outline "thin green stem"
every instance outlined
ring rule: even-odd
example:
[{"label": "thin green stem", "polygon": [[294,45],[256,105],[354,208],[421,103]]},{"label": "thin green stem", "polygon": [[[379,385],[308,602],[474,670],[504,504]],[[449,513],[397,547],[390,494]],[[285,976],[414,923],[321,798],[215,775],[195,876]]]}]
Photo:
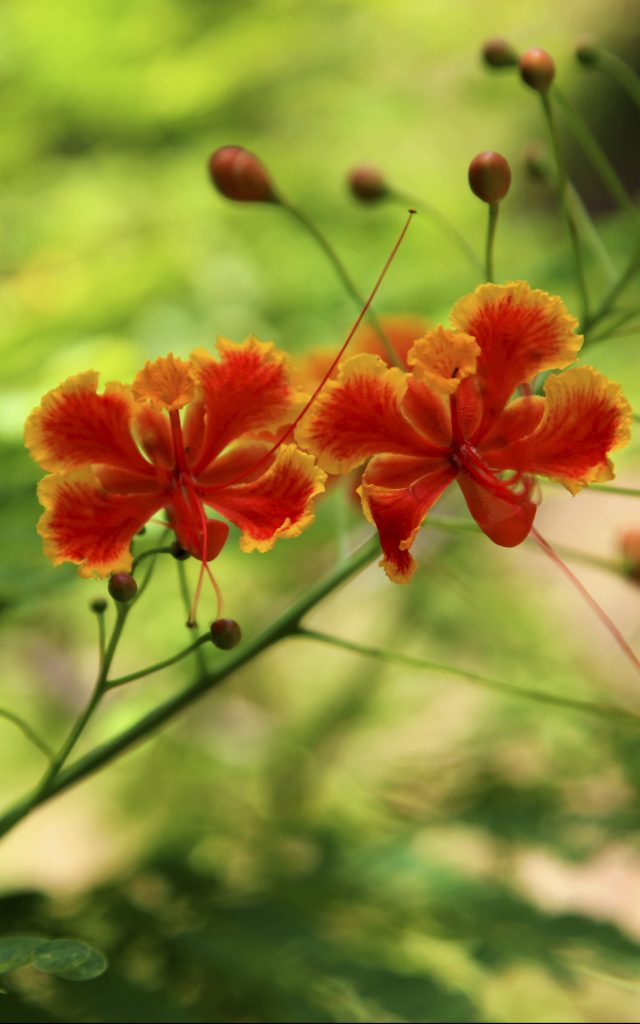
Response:
[{"label": "thin green stem", "polygon": [[301,627],[298,631],[298,636],[390,663],[402,664],[412,668],[423,669],[455,676],[473,683],[479,686],[515,697],[620,720],[640,727],[640,716],[611,705],[563,697],[495,680],[472,671],[424,659],[365,645]]},{"label": "thin green stem", "polygon": [[640,267],[640,236],[636,242],[636,246],[627,266],[617,281],[610,288],[593,313],[584,317],[580,329],[584,332],[591,330],[606,316],[611,312],[614,304],[626,287],[630,284]]},{"label": "thin green stem", "polygon": [[134,573],[143,560],[150,557],[154,557],[159,554],[166,553],[171,554],[173,549],[169,546],[160,546],[151,548],[144,551],[133,560],[131,572]]},{"label": "thin green stem", "polygon": [[10,722],[20,729],[27,739],[52,763],[55,755],[52,750],[44,740],[39,737],[29,724],[16,714],[10,711],[0,708],[0,718],[3,718]]},{"label": "thin green stem", "polygon": [[633,68],[617,55],[607,50],[596,48],[594,52],[595,59],[594,66],[600,70],[618,84],[629,96],[640,110],[640,80]]},{"label": "thin green stem", "polygon": [[0,836],[4,835],[35,808],[102,768],[120,754],[151,734],[228,678],[236,671],[284,638],[295,634],[303,616],[380,554],[378,538],[376,534],[325,577],[313,585],[284,612],[257,636],[245,642],[231,652],[223,665],[199,677],[183,691],[164,702],[117,736],[96,747],[55,776],[45,788],[41,786],[35,793],[20,801],[0,818]]},{"label": "thin green stem", "polygon": [[418,199],[400,190],[391,189],[389,193],[389,199],[405,207],[409,206],[418,209],[420,213],[426,213],[430,218],[438,223],[444,232],[452,238],[471,265],[474,271],[482,274],[484,269],[481,261],[464,236],[438,208],[422,199]]},{"label": "thin green stem", "polygon": [[[191,605],[191,595],[188,582],[185,561],[177,560],[177,569],[180,589],[186,616],[186,624],[188,629],[195,628],[196,622],[190,627]],[[198,664],[199,673],[203,673],[206,669],[206,664],[201,647],[202,638],[190,648],[195,651]]]},{"label": "thin green stem", "polygon": [[498,202],[488,203],[488,215],[487,230],[485,252],[485,277],[487,282],[494,282],[494,245],[500,206]]},{"label": "thin green stem", "polygon": [[624,337],[634,333],[633,329],[627,332],[620,332],[621,327],[640,316],[640,309],[636,309],[628,310],[608,311],[614,317],[606,327],[600,327],[600,331],[594,335],[592,334],[589,339],[592,344],[599,342],[608,337],[614,338],[619,337]]},{"label": "thin green stem", "polygon": [[199,649],[206,643],[211,643],[211,635],[207,633],[201,636],[185,649],[172,656],[145,668],[111,680],[106,683],[107,689],[112,689],[152,674],[176,663]]},{"label": "thin green stem", "polygon": [[552,90],[553,99],[566,121],[567,125],[595,170],[598,174],[614,200],[619,206],[632,214],[636,220],[640,220],[640,215],[606,154],[593,134],[588,124],[577,110],[557,87],[553,85]]},{"label": "thin green stem", "polygon": [[574,185],[569,181],[567,185],[567,205],[576,229],[589,243],[593,252],[598,258],[611,286],[618,278],[618,271],[583,201]]},{"label": "thin green stem", "polygon": [[[291,204],[286,200],[281,198],[279,204],[288,214],[294,218],[317,243],[332,264],[346,291],[360,311],[366,305],[366,301],[359,291],[348,272],[329,241],[316,225],[299,209]],[[373,328],[381,341],[391,365],[399,365],[399,359],[376,314],[373,309],[369,309],[367,316]]]},{"label": "thin green stem", "polygon": [[106,644],[106,628],[105,611],[96,611],[96,615],[98,631],[99,670],[101,671],[104,663]]},{"label": "thin green stem", "polygon": [[582,309],[581,320],[585,321],[588,317],[589,311],[588,293],[584,268],[581,245],[573,218],[570,211],[567,196],[568,176],[551,101],[548,93],[544,90],[540,95],[543,109],[549,132],[557,170],[557,186],[559,197],[573,252],[577,281]]},{"label": "thin green stem", "polygon": [[636,497],[640,497],[640,489],[629,487],[621,487],[613,485],[593,483],[589,484],[589,491],[597,491],[620,495]]}]

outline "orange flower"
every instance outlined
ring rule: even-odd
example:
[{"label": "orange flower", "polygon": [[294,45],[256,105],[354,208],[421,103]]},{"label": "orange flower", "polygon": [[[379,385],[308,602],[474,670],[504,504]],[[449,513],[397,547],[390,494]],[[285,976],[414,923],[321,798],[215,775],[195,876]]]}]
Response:
[{"label": "orange flower", "polygon": [[[297,536],[312,519],[311,499],[323,489],[324,475],[311,456],[289,443],[275,449],[255,435],[291,421],[304,397],[291,386],[285,356],[272,345],[250,337],[242,345],[218,339],[218,359],[199,349],[187,361],[168,356],[146,364],[129,387],[109,383],[102,394],[97,393],[98,373],[91,371],[74,376],[48,394],[26,422],[25,441],[34,459],[50,473],[39,485],[39,497],[46,510],[37,526],[44,540],[46,553],[56,565],[64,561],[78,562],[81,576],[101,576],[131,568],[130,541],[143,524],[163,507],[181,545],[204,563],[216,557],[226,542],[230,522],[241,528],[241,549],[267,551],[278,537]],[[205,505],[223,518],[207,518]]]},{"label": "orange flower", "polygon": [[[531,529],[536,509],[533,494],[536,473],[559,480],[574,494],[586,483],[613,478],[608,452],[628,443],[632,412],[619,387],[590,367],[574,368],[547,378],[544,397],[529,394],[528,382],[540,371],[565,367],[573,361],[583,341],[560,299],[532,289],[523,281],[502,286],[486,284],[458,302],[450,315],[453,329],[440,327],[416,341],[408,357],[411,373],[388,367],[373,355],[356,355],[343,363],[338,379],[329,383],[298,428],[297,439],[329,473],[344,472],[369,459],[360,490],[364,513],[378,529],[384,557],[381,564],[394,582],[408,582],[416,566],[409,550],[426,514],[453,479],[458,482],[473,518],[492,541],[505,547],[521,544]],[[524,396],[510,399],[517,387],[523,386]]]}]

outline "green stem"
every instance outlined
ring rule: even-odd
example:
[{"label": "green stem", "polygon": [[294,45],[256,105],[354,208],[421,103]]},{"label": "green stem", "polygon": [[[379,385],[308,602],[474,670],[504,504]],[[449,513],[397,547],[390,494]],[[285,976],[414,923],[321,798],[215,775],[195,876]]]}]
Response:
[{"label": "green stem", "polygon": [[10,711],[0,708],[0,718],[4,718],[12,723],[20,729],[28,740],[52,763],[55,755],[52,750],[45,741],[40,738],[26,721],[16,714]]},{"label": "green stem", "polygon": [[[614,338],[628,336],[635,333],[634,328],[627,332],[620,332],[621,327],[640,316],[640,309],[636,309],[630,310],[618,310],[613,317],[612,321],[605,327],[601,327],[598,333],[590,337],[589,341],[594,344],[603,340],[608,337]],[[610,311],[611,315],[615,311]]]},{"label": "green stem", "polygon": [[[187,576],[185,561],[178,560],[176,564],[178,573],[180,591],[185,609],[186,619],[186,625],[188,629],[196,628],[197,622],[190,626],[191,616],[191,596]],[[191,646],[190,650],[195,651],[198,664],[198,669],[201,675],[206,671],[206,663],[203,652],[201,648],[202,638]]]},{"label": "green stem", "polygon": [[624,89],[635,104],[640,110],[640,80],[634,70],[621,58],[612,52],[598,48],[594,51],[595,55],[594,65]]},{"label": "green stem", "polygon": [[610,312],[614,304],[620,295],[633,279],[640,266],[640,237],[636,243],[635,249],[627,266],[620,277],[605,295],[593,314],[584,317],[580,329],[584,332],[591,330]]},{"label": "green stem", "polygon": [[605,185],[615,202],[622,208],[633,214],[634,218],[640,219],[640,215],[611,163],[583,117],[554,85],[551,91],[555,102],[561,111],[571,132]]},{"label": "green stem", "polygon": [[438,222],[443,231],[453,239],[468,260],[475,272],[482,273],[484,269],[482,263],[466,239],[439,209],[426,201],[411,196],[405,192],[392,189],[388,195],[391,200],[405,207],[417,208],[420,213],[424,212],[433,220]]},{"label": "green stem", "polygon": [[153,557],[159,554],[166,553],[171,554],[173,549],[169,546],[160,546],[148,549],[144,551],[133,560],[131,572],[133,574],[143,560],[149,557]]},{"label": "green stem", "polygon": [[99,664],[99,671],[101,671],[104,663],[106,644],[106,628],[105,615],[104,611],[98,611],[96,614],[98,630],[98,642]]},{"label": "green stem", "polygon": [[577,190],[572,182],[567,182],[567,204],[577,232],[582,232],[583,237],[587,239],[594,253],[600,261],[610,285],[617,281],[619,274],[603,241],[590,215]]},{"label": "green stem", "polygon": [[500,206],[498,202],[488,204],[488,217],[486,241],[485,254],[485,277],[487,282],[494,282],[494,249],[495,237]]},{"label": "green stem", "polygon": [[575,224],[571,214],[567,198],[568,177],[563,153],[558,134],[553,108],[548,93],[543,90],[540,95],[544,113],[547,123],[557,170],[557,185],[559,197],[573,252],[577,281],[582,309],[581,320],[585,321],[589,314],[588,294],[581,247]]},{"label": "green stem", "polygon": [[563,697],[498,681],[468,670],[447,665],[346,640],[314,630],[300,628],[297,633],[299,637],[310,639],[355,653],[391,663],[403,664],[410,667],[443,673],[461,678],[485,688],[517,697],[570,709],[626,721],[640,727],[640,717],[615,706]]},{"label": "green stem", "polygon": [[[366,304],[366,300],[360,293],[344,265],[328,240],[316,225],[301,210],[281,198],[279,203],[284,210],[298,222],[320,247],[332,264],[346,291],[353,300],[360,312]],[[370,309],[367,313],[367,317],[380,340],[384,348],[391,365],[400,366],[398,356],[384,331],[374,310]]]},{"label": "green stem", "polygon": [[232,675],[236,671],[282,639],[295,634],[304,615],[341,585],[376,558],[380,552],[378,538],[376,534],[340,565],[310,588],[270,625],[254,638],[242,644],[230,654],[224,665],[202,676],[180,693],[167,700],[117,736],[96,747],[51,779],[47,787],[40,786],[36,792],[18,803],[0,818],[0,836],[4,835],[35,808],[98,770],[141,740],[145,738]]},{"label": "green stem", "polygon": [[109,681],[106,685],[109,690],[114,688],[147,676],[161,670],[174,664],[201,648],[204,643],[211,643],[211,635],[207,633],[201,636],[189,646],[176,654],[168,658],[154,664],[144,669],[136,671]]},{"label": "green stem", "polygon": [[640,489],[629,487],[620,487],[613,485],[593,483],[589,484],[589,491],[598,491],[620,495],[636,497],[640,497]]}]

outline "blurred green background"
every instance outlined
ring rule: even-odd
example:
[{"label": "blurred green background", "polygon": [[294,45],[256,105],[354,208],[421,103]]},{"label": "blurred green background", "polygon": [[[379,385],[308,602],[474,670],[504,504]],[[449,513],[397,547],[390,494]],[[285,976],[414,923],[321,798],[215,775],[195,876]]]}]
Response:
[{"label": "blurred green background", "polygon": [[[25,969],[6,978],[0,1021],[634,1021],[640,1019],[640,733],[611,719],[487,693],[462,680],[390,666],[297,639],[264,656],[151,741],[33,815],[0,848],[0,931],[80,937],[108,953],[111,968],[98,980],[76,985]],[[511,72],[488,73],[478,56],[485,37],[504,34],[519,48],[542,45],[555,55],[561,87],[583,110],[631,190],[638,190],[637,114],[602,76],[579,67],[572,53],[585,32],[633,60],[639,53],[628,3],[606,2],[320,0],[6,0],[0,8],[1,432],[0,593],[3,663],[0,700],[58,743],[86,698],[96,669],[95,623],[86,606],[106,588],[46,563],[35,531],[37,470],[21,447],[22,422],[42,394],[69,374],[96,367],[106,379],[130,380],[145,359],[255,332],[296,353],[343,340],[355,313],[328,264],[295,225],[274,207],[232,205],[210,190],[204,167],[210,150],[230,142],[259,151],[282,190],[327,232],[364,292],[372,285],[404,220],[401,209],[357,207],[344,188],[345,173],[358,161],[377,162],[391,181],[446,213],[480,254],[487,212],[466,187],[467,162],[481,149],[498,149],[511,161],[515,180],[501,218],[497,248],[498,279],[524,278],[577,306],[570,254],[556,205],[544,185],[527,179],[522,153],[545,132],[537,99]],[[351,639],[438,660],[532,689],[640,709],[637,680],[613,641],[563,577],[531,544],[506,552],[474,533],[456,535],[425,529],[416,548],[423,567],[409,588],[396,588],[373,566],[313,613],[310,624]],[[340,487],[332,490],[308,533],[266,555],[242,556],[231,543],[217,566],[229,609],[249,636],[365,536],[368,529]],[[379,296],[377,311],[418,313],[437,323],[478,280],[452,241],[425,212],[415,222]],[[638,524],[638,501],[593,492],[576,498],[549,487],[537,523],[550,541],[615,561],[619,531]],[[188,642],[174,565],[160,565],[147,596],[134,613],[117,661],[122,674],[168,655]],[[92,726],[82,749],[113,734],[191,679],[196,667],[185,662],[113,695]],[[606,194],[566,135],[570,164],[617,267],[624,267],[634,239],[629,218],[610,208]],[[631,641],[639,641],[637,584],[577,560],[573,567]],[[0,720],[0,768],[6,804],[35,784],[43,764],[15,728]],[[622,384],[640,410],[638,331],[592,346],[586,359]],[[616,459],[621,484],[640,483],[637,441]],[[587,267],[596,297],[606,288],[600,261]],[[467,515],[453,494],[437,510]]]}]

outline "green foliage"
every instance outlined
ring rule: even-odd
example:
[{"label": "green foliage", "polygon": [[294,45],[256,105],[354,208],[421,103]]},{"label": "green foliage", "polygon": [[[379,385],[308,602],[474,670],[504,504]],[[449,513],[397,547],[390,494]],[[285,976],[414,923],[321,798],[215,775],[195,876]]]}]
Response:
[{"label": "green foliage", "polygon": [[71,981],[88,981],[98,977],[107,970],[107,961],[104,955],[80,940],[68,939],[57,939],[51,940],[31,935],[9,935],[0,937],[0,975],[7,974],[29,964],[41,972]]}]

